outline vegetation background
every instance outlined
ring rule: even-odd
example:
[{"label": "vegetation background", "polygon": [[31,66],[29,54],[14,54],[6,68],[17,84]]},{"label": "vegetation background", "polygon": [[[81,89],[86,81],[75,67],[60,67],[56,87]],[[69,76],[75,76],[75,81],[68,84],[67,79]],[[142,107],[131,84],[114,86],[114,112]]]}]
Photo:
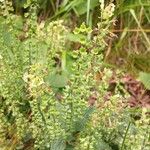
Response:
[{"label": "vegetation background", "polygon": [[0,149],[5,150],[92,150],[150,150],[150,132],[149,128],[150,122],[149,118],[150,98],[150,0],[0,0]]}]

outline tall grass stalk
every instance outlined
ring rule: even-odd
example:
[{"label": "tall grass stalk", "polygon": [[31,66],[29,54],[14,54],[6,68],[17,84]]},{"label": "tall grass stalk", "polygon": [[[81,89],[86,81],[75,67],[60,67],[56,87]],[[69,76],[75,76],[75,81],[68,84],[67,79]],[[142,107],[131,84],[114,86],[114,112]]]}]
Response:
[{"label": "tall grass stalk", "polygon": [[121,149],[119,150],[123,150],[125,142],[127,135],[128,132],[131,124],[131,122],[129,122],[125,133],[121,147]]},{"label": "tall grass stalk", "polygon": [[[146,34],[141,26],[140,22],[139,22],[137,17],[136,16],[135,11],[132,9],[130,9],[130,12],[135,20],[138,26],[141,30],[142,33],[144,37],[147,42],[148,46],[149,47],[150,47],[150,41]],[[148,51],[150,51],[150,50],[148,47]]]},{"label": "tall grass stalk", "polygon": [[91,0],[87,0],[87,13],[86,20],[86,24],[89,25],[90,15],[90,4]]}]

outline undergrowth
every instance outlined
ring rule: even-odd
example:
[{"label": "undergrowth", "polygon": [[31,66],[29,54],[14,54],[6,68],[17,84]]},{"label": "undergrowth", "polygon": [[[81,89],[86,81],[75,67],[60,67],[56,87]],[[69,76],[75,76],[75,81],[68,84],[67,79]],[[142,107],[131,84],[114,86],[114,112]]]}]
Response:
[{"label": "undergrowth", "polygon": [[[42,7],[38,0],[27,0],[27,2],[21,3],[14,7],[14,3],[8,0],[5,1],[1,0],[0,25],[0,103],[0,149],[5,150],[70,150],[143,150],[149,150],[149,126],[148,109],[144,108],[130,108],[127,104],[127,99],[129,95],[125,90],[123,86],[123,81],[119,79],[125,73],[117,69],[115,71],[105,65],[104,60],[104,51],[107,47],[107,39],[111,39],[116,36],[108,30],[116,21],[112,18],[116,7],[112,2],[105,5],[103,0],[97,5],[93,3],[93,7],[100,5],[98,22],[94,30],[90,24],[90,9],[86,9],[86,23],[83,23],[72,30],[67,20],[63,19],[59,19],[51,21],[47,20],[39,20],[39,11]],[[62,13],[65,13],[63,9],[59,12],[57,7],[53,7],[55,14],[53,18]],[[110,82],[114,75],[117,80],[116,85],[112,88]],[[75,1],[71,1],[68,5],[70,6]],[[111,90],[112,94],[108,95]]]}]

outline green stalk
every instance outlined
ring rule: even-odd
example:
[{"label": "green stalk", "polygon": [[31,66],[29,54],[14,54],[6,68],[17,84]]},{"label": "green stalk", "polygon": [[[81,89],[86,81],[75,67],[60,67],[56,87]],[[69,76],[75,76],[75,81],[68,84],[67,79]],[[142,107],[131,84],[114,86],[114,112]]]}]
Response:
[{"label": "green stalk", "polygon": [[[86,23],[87,26],[92,27],[92,18],[91,20],[92,16],[92,13],[90,13],[90,6],[91,0],[87,0],[87,10]],[[91,38],[91,34],[89,32],[87,36],[88,40],[92,39]]]},{"label": "green stalk", "polygon": [[148,127],[146,132],[148,136],[149,137],[144,137],[143,141],[142,142],[141,150],[144,150],[146,142],[146,139],[150,139],[150,134],[149,136],[148,129],[149,129]]},{"label": "green stalk", "polygon": [[37,99],[37,106],[39,113],[41,116],[43,122],[46,127],[46,120],[44,115],[41,109],[41,98],[39,96]]},{"label": "green stalk", "polygon": [[62,52],[61,65],[62,72],[64,70],[66,70],[66,51],[65,50],[63,51]]},{"label": "green stalk", "polygon": [[[143,35],[143,36],[147,42],[148,44],[148,48],[150,45],[150,41],[148,37],[141,26],[140,22],[139,22],[137,17],[136,16],[135,11],[132,9],[130,9],[130,12],[135,20],[139,28],[140,28]],[[150,49],[147,50],[150,51]]]},{"label": "green stalk", "polygon": [[126,130],[123,140],[121,147],[121,149],[119,150],[123,150],[123,149],[127,135],[128,132],[130,127],[131,122],[129,122],[129,123]]},{"label": "green stalk", "polygon": [[50,2],[52,6],[52,8],[55,14],[55,5],[53,1],[54,0],[50,0]]},{"label": "green stalk", "polygon": [[86,19],[86,23],[89,27],[89,23],[90,13],[90,4],[91,0],[87,0],[87,14]]}]

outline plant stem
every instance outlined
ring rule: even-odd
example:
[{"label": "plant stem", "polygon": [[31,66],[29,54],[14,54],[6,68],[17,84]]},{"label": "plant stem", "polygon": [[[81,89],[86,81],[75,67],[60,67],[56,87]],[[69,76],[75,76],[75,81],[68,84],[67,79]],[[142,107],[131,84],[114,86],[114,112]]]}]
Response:
[{"label": "plant stem", "polygon": [[[146,139],[145,136],[142,142],[141,150],[144,150],[146,142]],[[149,139],[150,135],[148,133],[148,129],[149,129],[148,127],[146,132],[148,136],[149,135],[147,139]]]},{"label": "plant stem", "polygon": [[[150,41],[148,37],[141,26],[140,22],[139,22],[137,17],[136,16],[135,11],[132,9],[130,9],[130,12],[135,20],[138,26],[141,31],[142,35],[143,33],[143,37],[144,37],[148,44],[149,47],[150,45]],[[150,49],[147,50],[150,51]]]},{"label": "plant stem", "polygon": [[127,135],[131,122],[129,122],[129,123],[126,130],[123,140],[121,147],[121,149],[119,150],[123,150],[124,145]]},{"label": "plant stem", "polygon": [[[92,13],[90,13],[90,6],[91,0],[87,0],[87,13],[86,20],[86,24],[88,27],[92,27]],[[89,41],[91,38],[91,33],[88,33],[87,37]]]},{"label": "plant stem", "polygon": [[46,120],[43,113],[42,112],[40,105],[41,105],[41,98],[39,96],[37,99],[37,105],[39,113],[41,116],[42,120],[44,124],[45,126],[46,124]]},{"label": "plant stem", "polygon": [[61,69],[64,70],[66,69],[66,52],[65,49],[62,53],[61,64]]},{"label": "plant stem", "polygon": [[50,2],[52,6],[52,8],[55,14],[55,5],[53,1],[54,0],[50,0]]},{"label": "plant stem", "polygon": [[89,25],[90,12],[90,4],[91,0],[87,0],[87,13],[86,20],[86,24]]}]

